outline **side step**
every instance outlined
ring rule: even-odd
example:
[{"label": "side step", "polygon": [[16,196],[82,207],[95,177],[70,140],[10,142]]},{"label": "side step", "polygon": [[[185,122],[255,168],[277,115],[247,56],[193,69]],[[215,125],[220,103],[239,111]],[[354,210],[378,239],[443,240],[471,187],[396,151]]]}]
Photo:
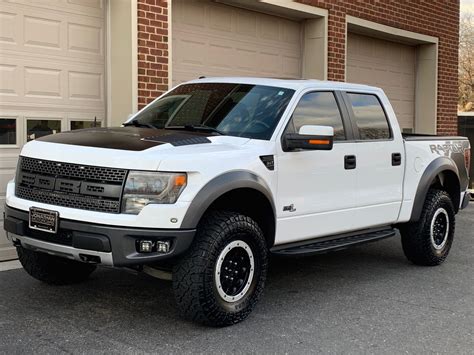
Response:
[{"label": "side step", "polygon": [[272,254],[280,256],[288,256],[309,255],[323,253],[336,250],[344,249],[353,246],[365,243],[376,241],[390,237],[395,236],[396,232],[394,228],[385,228],[387,229],[368,230],[359,232],[359,234],[341,235],[329,237],[324,237],[302,242],[276,246],[271,249]]}]

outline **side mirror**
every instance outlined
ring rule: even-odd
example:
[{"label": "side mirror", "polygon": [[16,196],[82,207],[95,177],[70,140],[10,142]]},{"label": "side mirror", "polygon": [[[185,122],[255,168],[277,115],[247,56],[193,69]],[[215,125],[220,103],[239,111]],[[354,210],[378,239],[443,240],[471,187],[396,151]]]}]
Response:
[{"label": "side mirror", "polygon": [[286,133],[283,138],[282,142],[284,151],[291,151],[296,149],[313,150],[332,150],[333,144],[334,131],[333,127],[328,126],[310,125],[305,125],[300,128],[298,133]]}]

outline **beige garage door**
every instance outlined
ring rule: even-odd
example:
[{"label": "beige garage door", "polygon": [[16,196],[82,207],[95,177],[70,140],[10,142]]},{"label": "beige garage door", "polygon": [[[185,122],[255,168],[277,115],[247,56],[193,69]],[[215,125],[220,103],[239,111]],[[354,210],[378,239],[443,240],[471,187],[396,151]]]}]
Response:
[{"label": "beige garage door", "polygon": [[382,88],[389,98],[393,106],[402,129],[414,129],[415,105],[415,71],[416,51],[415,47],[350,33],[348,35],[347,58],[347,81],[377,86]]},{"label": "beige garage door", "polygon": [[[0,218],[3,217],[6,184],[13,176],[20,149],[25,142],[43,135],[76,128],[88,127],[95,118],[102,120],[105,114],[105,43],[104,0],[19,0],[15,2],[0,0]],[[17,256],[6,240],[3,228],[0,228],[0,260],[7,260]]]},{"label": "beige garage door", "polygon": [[211,2],[198,0],[172,0],[172,19],[172,76],[174,84],[204,76],[255,76],[278,77],[301,77],[301,25],[297,22],[278,17]]}]

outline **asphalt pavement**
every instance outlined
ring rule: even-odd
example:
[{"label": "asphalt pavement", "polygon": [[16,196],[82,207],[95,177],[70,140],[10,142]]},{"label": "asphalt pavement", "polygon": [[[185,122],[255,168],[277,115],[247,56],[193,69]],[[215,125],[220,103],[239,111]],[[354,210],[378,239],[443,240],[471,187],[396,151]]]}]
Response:
[{"label": "asphalt pavement", "polygon": [[431,353],[474,354],[474,204],[467,209],[458,215],[455,241],[447,261],[440,267],[422,267],[411,265],[404,257],[398,236],[383,241],[329,254],[297,259],[272,259],[264,297],[250,317],[242,323],[231,327],[216,329],[197,325],[180,319],[174,306],[170,283],[128,271],[103,268],[94,273],[89,281],[78,285],[57,287],[45,285],[31,278],[21,269],[0,272],[0,354],[41,353],[121,353],[298,353],[371,354]]}]

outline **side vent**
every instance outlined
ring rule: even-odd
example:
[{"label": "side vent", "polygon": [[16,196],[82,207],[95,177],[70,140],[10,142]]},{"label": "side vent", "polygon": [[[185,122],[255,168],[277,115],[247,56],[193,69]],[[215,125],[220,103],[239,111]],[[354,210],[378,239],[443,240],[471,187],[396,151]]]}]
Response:
[{"label": "side vent", "polygon": [[263,155],[265,156],[260,156],[260,158],[263,163],[266,167],[267,169],[273,171],[274,169],[274,156],[272,155]]}]

